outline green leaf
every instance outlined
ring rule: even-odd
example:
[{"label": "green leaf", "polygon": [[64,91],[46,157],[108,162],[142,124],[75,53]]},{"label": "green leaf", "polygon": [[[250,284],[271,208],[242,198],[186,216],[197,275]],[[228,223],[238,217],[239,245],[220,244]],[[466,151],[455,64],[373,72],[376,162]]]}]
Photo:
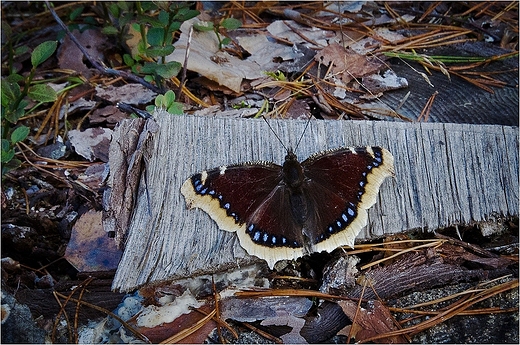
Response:
[{"label": "green leaf", "polygon": [[126,65],[130,67],[134,66],[135,62],[135,60],[129,55],[131,54],[124,54],[123,56],[123,60]]},{"label": "green leaf", "polygon": [[7,76],[6,80],[11,83],[18,83],[25,80],[25,78],[17,73],[12,73]]},{"label": "green leaf", "polygon": [[164,43],[164,28],[156,27],[152,28],[150,28],[147,33],[147,37],[148,43],[152,46],[162,46]]},{"label": "green leaf", "polygon": [[146,49],[147,47],[145,46],[145,42],[142,40],[140,40],[137,44],[137,49],[140,55],[141,54],[145,54]]},{"label": "green leaf", "polygon": [[176,97],[175,98],[175,94],[172,90],[168,90],[164,95],[164,105],[167,107],[171,106],[174,102]]},{"label": "green leaf", "polygon": [[69,16],[69,18],[72,22],[73,21],[83,12],[84,7],[82,6],[79,7],[73,10]]},{"label": "green leaf", "polygon": [[48,59],[55,51],[57,47],[57,42],[55,41],[47,41],[42,43],[36,47],[31,55],[31,61],[32,65],[34,68],[36,67]]},{"label": "green leaf", "polygon": [[20,101],[20,102],[17,109],[9,109],[4,115],[5,119],[11,123],[14,124],[23,116],[25,115],[25,106],[26,108],[29,102],[24,99]]},{"label": "green leaf", "polygon": [[10,148],[10,142],[6,139],[2,139],[1,142],[1,150],[4,151],[8,151]]},{"label": "green leaf", "polygon": [[7,162],[7,164],[2,164],[2,175],[3,175],[9,171],[17,168],[20,167],[22,162],[18,159],[15,158]]},{"label": "green leaf", "polygon": [[151,26],[155,28],[159,28],[163,27],[163,24],[159,20],[154,17],[149,16],[145,15],[141,15],[137,16],[137,22],[140,24],[150,24]]},{"label": "green leaf", "polygon": [[142,9],[144,12],[148,11],[157,10],[158,8],[154,1],[142,1],[141,4]]},{"label": "green leaf", "polygon": [[200,21],[202,22],[195,23],[193,24],[193,28],[198,31],[203,32],[211,31],[214,30],[214,25],[212,22],[208,22]]},{"label": "green leaf", "polygon": [[[132,22],[134,19],[134,17],[132,13],[126,13],[121,16],[122,17],[117,17],[115,18],[120,18],[119,21],[119,25],[121,28],[127,25],[128,24],[132,23]],[[135,23],[137,26],[138,28],[139,26],[139,24]],[[138,31],[140,30],[138,29],[137,29]]]},{"label": "green leaf", "polygon": [[165,64],[159,65],[157,67],[155,71],[157,75],[158,75],[166,79],[177,75],[183,66],[178,62],[174,61]]},{"label": "green leaf", "polygon": [[265,71],[264,74],[276,80],[281,81],[285,81],[286,79],[286,77],[283,72],[282,72],[278,70],[275,72]]},{"label": "green leaf", "polygon": [[10,103],[13,103],[17,101],[18,97],[20,97],[21,93],[20,87],[17,83],[11,82],[6,79],[2,79],[1,82],[1,102],[2,106],[9,107]]},{"label": "green leaf", "polygon": [[154,101],[156,107],[160,108],[164,106],[164,95],[159,94],[159,96],[158,94]]},{"label": "green leaf", "polygon": [[[129,11],[131,10],[132,2],[128,3],[125,1],[119,1],[118,0],[117,5],[121,10],[125,11]],[[118,17],[117,15],[116,17]]]},{"label": "green leaf", "polygon": [[221,46],[225,46],[231,43],[231,39],[228,37],[226,37],[222,39],[221,42]]},{"label": "green leaf", "polygon": [[21,75],[16,73],[13,73],[8,76],[7,76],[6,80],[12,83],[18,83],[26,79]]},{"label": "green leaf", "polygon": [[188,8],[181,8],[178,12],[173,18],[174,20],[182,22],[193,18],[199,15],[200,13],[199,11],[190,9]]},{"label": "green leaf", "polygon": [[97,29],[97,28],[99,24],[96,19],[92,16],[88,16],[83,19],[83,22],[89,25],[81,25],[80,27],[80,31],[83,32],[87,30],[93,29]]},{"label": "green leaf", "polygon": [[56,100],[57,99],[57,95],[55,91],[49,85],[43,84],[39,84],[32,86],[29,88],[28,95],[30,98],[36,101],[43,102],[52,102]]},{"label": "green leaf", "polygon": [[220,23],[222,27],[229,31],[237,29],[241,27],[242,25],[241,21],[237,19],[233,18],[227,18],[223,20]]},{"label": "green leaf", "polygon": [[145,63],[141,69],[141,73],[146,74],[153,74],[161,76],[163,78],[170,78],[177,75],[182,67],[182,65],[176,61],[172,61],[164,64],[150,63],[151,62]]},{"label": "green leaf", "polygon": [[167,112],[171,114],[178,115],[182,115],[184,111],[182,103],[177,102],[173,102],[173,104],[169,107],[167,108]]},{"label": "green leaf", "polygon": [[120,8],[116,5],[118,4],[112,3],[108,3],[107,6],[107,8],[110,13],[113,17],[118,18],[120,17]]},{"label": "green leaf", "polygon": [[[59,41],[64,40],[62,39],[66,36],[66,32],[63,30],[59,30],[56,37],[56,40]],[[69,28],[70,31],[70,27],[73,25],[70,25]]]},{"label": "green leaf", "polygon": [[139,32],[140,32],[140,24],[136,22],[134,22],[130,24],[131,27],[134,31]]},{"label": "green leaf", "polygon": [[18,142],[22,141],[26,139],[29,133],[29,127],[25,126],[22,125],[14,130],[11,135],[11,142],[12,144],[16,144]]},{"label": "green leaf", "polygon": [[6,151],[2,150],[1,153],[1,163],[6,163],[10,161],[14,156],[14,149],[11,149]]},{"label": "green leaf", "polygon": [[[158,20],[162,23],[163,27],[165,27],[168,25],[170,18],[169,20],[169,16],[170,16],[168,12],[164,10],[161,10],[158,16]],[[157,2],[155,3],[160,7],[161,7]]]},{"label": "green leaf", "polygon": [[102,29],[102,33],[106,35],[116,35],[120,32],[119,31],[116,27],[112,26],[107,26]]},{"label": "green leaf", "polygon": [[[7,38],[11,38],[12,34],[12,29],[8,23],[6,21],[2,20],[1,22],[1,26],[2,36],[4,36]],[[1,43],[4,44],[4,42]]]},{"label": "green leaf", "polygon": [[[154,1],[154,3],[160,10],[161,8],[161,12],[167,13],[170,9],[169,8],[169,1]],[[160,15],[159,16],[160,18]]]},{"label": "green leaf", "polygon": [[22,46],[15,48],[14,53],[15,56],[18,56],[26,53],[29,52],[30,49],[29,48],[27,45],[22,45]]},{"label": "green leaf", "polygon": [[146,51],[146,55],[151,58],[161,57],[166,56],[171,54],[174,50],[175,49],[173,45],[169,45],[165,46],[152,46],[147,48]]},{"label": "green leaf", "polygon": [[139,72],[143,74],[154,74],[157,67],[158,64],[154,62],[145,62],[139,69],[138,67]]},{"label": "green leaf", "polygon": [[141,74],[141,68],[142,66],[138,64],[135,64],[131,66],[132,73],[136,74],[137,75]]},{"label": "green leaf", "polygon": [[[168,31],[169,35],[170,34],[180,29],[181,23],[182,22],[176,21],[172,23],[171,24],[169,28]],[[172,38],[173,40],[173,37]]]}]

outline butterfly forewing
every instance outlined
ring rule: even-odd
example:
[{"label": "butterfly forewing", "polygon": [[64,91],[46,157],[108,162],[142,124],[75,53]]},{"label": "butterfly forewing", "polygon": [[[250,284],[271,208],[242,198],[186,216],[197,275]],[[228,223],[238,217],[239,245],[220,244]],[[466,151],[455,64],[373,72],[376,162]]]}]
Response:
[{"label": "butterfly forewing", "polygon": [[[235,231],[259,206],[262,202],[273,190],[280,181],[280,166],[273,164],[259,164],[251,164],[224,166],[193,175],[190,179],[185,182],[181,190],[191,207],[199,207],[208,213],[224,230]],[[232,218],[233,222],[226,218]]]}]

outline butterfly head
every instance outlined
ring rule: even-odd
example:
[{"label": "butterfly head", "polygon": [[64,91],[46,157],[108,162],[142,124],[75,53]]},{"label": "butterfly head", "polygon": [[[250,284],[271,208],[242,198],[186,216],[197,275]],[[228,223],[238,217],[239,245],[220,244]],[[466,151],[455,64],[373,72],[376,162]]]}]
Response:
[{"label": "butterfly head", "polygon": [[283,166],[283,171],[284,181],[289,188],[294,190],[299,187],[302,183],[304,179],[303,167],[302,167],[292,149],[288,149]]},{"label": "butterfly head", "polygon": [[285,157],[285,161],[289,161],[287,160],[294,161],[298,161],[297,158],[296,154],[295,154],[293,149],[292,148],[288,148],[290,149],[287,149],[287,153]]}]

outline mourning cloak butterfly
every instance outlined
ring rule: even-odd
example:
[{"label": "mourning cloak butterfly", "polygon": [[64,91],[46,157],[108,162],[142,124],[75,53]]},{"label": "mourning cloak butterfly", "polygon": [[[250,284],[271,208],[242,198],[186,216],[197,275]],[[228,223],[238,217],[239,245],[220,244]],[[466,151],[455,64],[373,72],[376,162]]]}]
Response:
[{"label": "mourning cloak butterfly", "polygon": [[268,162],[250,162],[229,166],[223,166],[193,175],[180,187],[189,209],[196,207],[206,211],[222,230],[237,232],[241,246],[249,253],[265,260],[271,269],[278,260],[294,259],[313,252],[331,251],[342,245],[353,246],[355,238],[367,222],[367,209],[374,205],[380,187],[385,177],[393,175],[393,155],[382,147],[348,147],[316,153],[300,163],[292,150],[288,150],[283,166]]}]

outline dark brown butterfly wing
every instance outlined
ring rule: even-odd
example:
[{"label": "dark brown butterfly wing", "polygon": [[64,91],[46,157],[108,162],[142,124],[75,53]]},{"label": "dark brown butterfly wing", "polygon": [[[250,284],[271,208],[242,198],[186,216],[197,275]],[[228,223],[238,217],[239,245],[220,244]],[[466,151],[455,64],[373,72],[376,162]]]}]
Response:
[{"label": "dark brown butterfly wing", "polygon": [[237,232],[241,245],[250,255],[255,255],[268,261],[271,268],[276,261],[284,259],[294,259],[303,255],[302,249],[304,238],[300,227],[291,217],[286,190],[282,181],[281,166],[271,163],[258,162],[217,168],[194,175],[183,184],[181,189],[189,208],[197,207],[207,212],[222,230]]},{"label": "dark brown butterfly wing", "polygon": [[394,174],[393,165],[393,156],[385,149],[378,147],[358,147],[356,148],[344,148],[325,152],[314,155],[302,163],[306,180],[304,188],[310,202],[313,206],[314,212],[309,215],[304,231],[314,245],[312,250],[319,251],[330,251],[342,245],[353,246],[355,238],[367,222],[367,209],[374,205],[380,187],[385,178]]}]

